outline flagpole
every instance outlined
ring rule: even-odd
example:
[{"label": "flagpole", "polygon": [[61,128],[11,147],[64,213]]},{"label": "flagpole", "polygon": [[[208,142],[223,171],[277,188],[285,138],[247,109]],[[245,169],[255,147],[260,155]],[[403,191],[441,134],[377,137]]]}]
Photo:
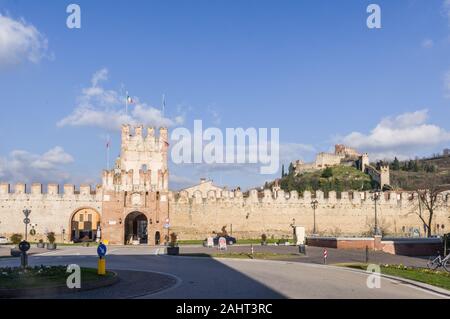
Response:
[{"label": "flagpole", "polygon": [[108,134],[107,139],[107,169],[109,172],[110,168],[110,138]]},{"label": "flagpole", "polygon": [[162,106],[162,117],[164,117],[165,111],[165,102],[166,104],[165,99],[165,94],[163,94],[163,99],[162,103],[163,101]]}]

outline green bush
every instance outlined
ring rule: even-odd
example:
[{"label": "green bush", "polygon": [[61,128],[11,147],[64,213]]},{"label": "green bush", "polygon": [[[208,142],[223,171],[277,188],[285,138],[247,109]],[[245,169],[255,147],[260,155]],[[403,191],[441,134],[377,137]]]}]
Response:
[{"label": "green bush", "polygon": [[170,236],[170,241],[169,246],[172,247],[176,247],[178,245],[177,240],[177,234],[175,233],[171,233]]},{"label": "green bush", "polygon": [[10,238],[11,241],[14,245],[18,245],[22,240],[23,236],[21,234],[15,233],[17,234],[13,234]]},{"label": "green bush", "polygon": [[50,232],[47,234],[47,238],[50,244],[51,244],[55,243],[56,239],[55,234],[54,232]]},{"label": "green bush", "polygon": [[327,168],[323,170],[321,177],[324,178],[329,178],[333,176],[333,171],[331,167],[327,167]]}]

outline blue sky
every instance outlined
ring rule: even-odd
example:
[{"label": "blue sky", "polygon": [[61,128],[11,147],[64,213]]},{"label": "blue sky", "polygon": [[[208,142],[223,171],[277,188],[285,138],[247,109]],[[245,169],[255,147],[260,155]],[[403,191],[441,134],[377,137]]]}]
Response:
[{"label": "blue sky", "polygon": [[[286,165],[293,159],[313,160],[316,151],[328,151],[339,141],[370,153],[371,158],[409,157],[429,155],[450,146],[450,0],[352,1],[321,0],[315,1],[202,1],[119,1],[92,0],[88,1],[11,1],[0,0],[0,111],[0,179],[7,181],[97,183],[105,165],[105,139],[108,134],[112,137],[112,158],[119,154],[119,132],[114,129],[124,107],[115,102],[127,89],[140,105],[134,116],[146,124],[192,127],[194,119],[203,119],[204,126],[231,127],[280,128],[281,158]],[[211,178],[218,184],[246,187],[260,185],[274,176],[260,175],[252,166],[230,165],[171,165],[171,187],[175,189],[194,183],[201,177]],[[368,29],[366,7],[371,3],[379,4],[382,11],[382,29]],[[66,8],[72,2],[81,6],[81,29],[68,29]],[[162,94],[168,98],[164,116],[160,113]],[[93,89],[101,93],[90,99]]]}]

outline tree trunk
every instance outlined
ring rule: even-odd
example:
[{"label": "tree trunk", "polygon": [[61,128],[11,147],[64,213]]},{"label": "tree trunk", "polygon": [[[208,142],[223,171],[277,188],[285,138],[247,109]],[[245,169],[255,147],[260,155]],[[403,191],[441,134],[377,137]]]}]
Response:
[{"label": "tree trunk", "polygon": [[427,227],[428,228],[427,232],[427,236],[428,238],[432,237],[432,228],[431,230],[433,215],[433,211],[432,208],[429,212],[429,219]]}]

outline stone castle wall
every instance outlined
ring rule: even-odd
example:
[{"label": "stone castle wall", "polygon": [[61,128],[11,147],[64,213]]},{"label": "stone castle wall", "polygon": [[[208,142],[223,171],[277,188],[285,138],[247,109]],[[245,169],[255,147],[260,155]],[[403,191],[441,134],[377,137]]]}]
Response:
[{"label": "stone castle wall", "polygon": [[[179,234],[180,239],[203,239],[214,232],[220,231],[223,226],[227,226],[227,231],[237,238],[258,238],[264,233],[270,237],[292,236],[291,224],[306,227],[307,233],[311,233],[313,226],[313,210],[311,206],[311,193],[305,192],[300,198],[295,190],[289,194],[281,190],[276,194],[266,189],[263,194],[253,191],[245,199],[241,192],[227,192],[217,193],[212,191],[207,194],[206,199],[199,191],[191,198],[185,193],[173,194],[171,201],[170,217],[173,231]],[[326,199],[322,192],[317,192],[316,197],[319,204],[316,210],[316,224],[319,234],[330,235],[349,235],[353,236],[368,233],[374,226],[374,202],[371,198],[369,193],[356,192],[352,193],[342,192],[338,199],[335,192],[330,192]],[[418,228],[423,236],[423,226],[415,212],[417,211],[417,199],[411,199],[411,194],[405,193],[386,192],[377,203],[378,219],[379,226],[388,234],[404,235],[412,228]],[[433,228],[438,224],[442,232],[448,232],[450,228],[450,198],[446,197],[442,199],[442,205],[436,213]],[[441,225],[445,225],[443,231]]]},{"label": "stone castle wall", "polygon": [[[374,203],[368,192],[342,192],[339,196],[334,192],[330,192],[326,198],[320,190],[313,198],[311,192],[304,192],[303,196],[298,196],[297,192],[286,193],[282,190],[275,193],[269,190],[262,192],[252,190],[247,198],[240,191],[210,191],[205,195],[198,190],[192,197],[187,192],[169,193],[168,200],[171,230],[179,235],[179,240],[196,239],[203,239],[226,226],[227,231],[239,239],[248,238],[258,238],[264,233],[270,237],[292,236],[291,224],[306,227],[307,233],[311,233],[313,226],[313,210],[310,203],[314,198],[319,202],[316,211],[316,224],[319,234],[339,236],[344,235],[358,236],[368,232],[374,227]],[[23,233],[24,229],[22,209],[28,208],[32,210],[31,225],[35,225],[37,235],[28,239],[33,241],[43,237],[45,232],[52,231],[57,234],[57,240],[61,242],[62,228],[66,230],[65,239],[70,238],[70,222],[73,214],[83,208],[91,208],[99,212],[102,217],[102,226],[107,222],[103,192],[100,187],[94,193],[89,186],[81,186],[78,192],[73,185],[65,185],[63,194],[59,192],[57,185],[49,185],[47,192],[42,192],[42,184],[33,184],[30,194],[26,192],[23,184],[16,185],[14,192],[10,192],[9,184],[0,184],[0,235],[9,236],[13,233]],[[385,233],[401,235],[416,227],[424,235],[422,223],[417,215],[417,199],[413,199],[409,193],[385,192],[377,203],[378,219],[379,225]],[[442,204],[436,212],[433,228],[438,225],[441,233],[450,231],[450,196],[442,197]]]},{"label": "stone castle wall", "polygon": [[12,192],[9,184],[0,184],[0,235],[5,236],[10,236],[14,233],[24,234],[23,211],[26,208],[31,210],[29,230],[33,227],[36,231],[36,236],[29,236],[28,239],[34,241],[45,237],[45,232],[55,232],[57,236],[57,241],[62,241],[62,230],[65,229],[65,239],[67,240],[70,236],[70,223],[72,215],[82,208],[91,208],[101,214],[102,208],[102,197],[100,193],[94,193],[89,185],[83,185],[76,191],[74,185],[64,185],[64,192],[61,193],[57,184],[53,184],[47,185],[47,191],[43,193],[43,185],[39,184],[33,184],[29,193],[27,192],[25,184],[17,184]]}]

